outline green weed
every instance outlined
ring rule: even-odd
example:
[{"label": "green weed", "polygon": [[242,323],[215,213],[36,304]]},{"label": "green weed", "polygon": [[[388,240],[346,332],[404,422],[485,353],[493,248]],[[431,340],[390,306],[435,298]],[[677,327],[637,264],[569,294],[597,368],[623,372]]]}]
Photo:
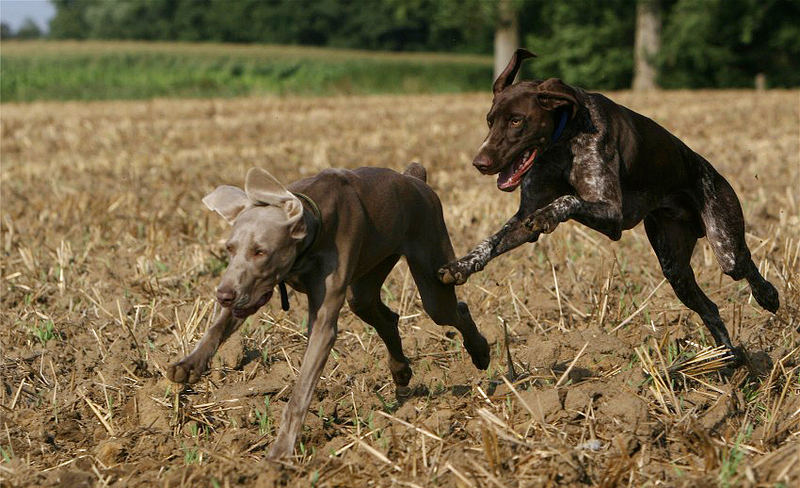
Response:
[{"label": "green weed", "polygon": [[256,407],[255,413],[259,426],[259,431],[261,435],[269,434],[272,430],[272,421],[270,415],[270,402],[269,397],[265,395],[265,407],[263,412]]},{"label": "green weed", "polygon": [[39,341],[42,346],[45,346],[52,339],[56,338],[56,334],[54,328],[54,324],[52,320],[46,320],[42,322],[38,322],[31,329],[31,334]]}]

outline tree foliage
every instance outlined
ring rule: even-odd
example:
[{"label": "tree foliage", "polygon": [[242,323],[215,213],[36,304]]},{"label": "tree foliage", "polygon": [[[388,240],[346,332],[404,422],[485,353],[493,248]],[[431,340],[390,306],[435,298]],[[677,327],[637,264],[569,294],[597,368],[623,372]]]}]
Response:
[{"label": "tree foliage", "polygon": [[[496,16],[496,1],[486,0],[52,0],[57,12],[50,25],[50,36],[59,39],[125,39],[297,44],[380,50],[491,53]],[[800,4],[795,0],[662,0],[664,26],[659,61],[662,87],[719,87],[752,86],[754,75],[764,72],[772,86],[800,85]],[[633,70],[633,50],[636,6],[634,0],[516,0],[523,44],[540,56],[527,67],[538,78],[557,76],[576,84],[594,88],[624,88],[630,86]]]},{"label": "tree foliage", "polygon": [[12,30],[9,24],[8,24],[4,22],[0,23],[0,39],[4,39],[13,38],[14,35]]},{"label": "tree foliage", "polygon": [[539,78],[558,77],[573,83],[594,88],[617,88],[630,86],[633,72],[633,48],[635,17],[635,5],[629,0],[607,0],[603,1],[565,0],[554,2],[539,0],[531,3],[532,8],[523,12],[522,26],[529,31],[525,44],[538,55],[538,59],[530,64],[535,66],[534,76]]},{"label": "tree foliage", "polygon": [[51,23],[51,36],[60,39],[119,39],[213,41],[220,42],[298,44],[370,49],[416,51],[448,51],[481,53],[492,47],[491,3],[480,0],[310,0],[53,0],[57,12]]},{"label": "tree foliage", "polygon": [[4,22],[0,24],[0,39],[10,39],[14,38],[22,40],[38,39],[43,36],[43,32],[37,23],[29,17],[24,19],[22,24],[15,33],[10,25]]},{"label": "tree foliage", "polygon": [[754,75],[764,72],[774,86],[800,85],[800,3],[793,0],[677,0],[671,7],[666,18],[661,55],[661,84],[666,87],[731,87],[752,86]]}]

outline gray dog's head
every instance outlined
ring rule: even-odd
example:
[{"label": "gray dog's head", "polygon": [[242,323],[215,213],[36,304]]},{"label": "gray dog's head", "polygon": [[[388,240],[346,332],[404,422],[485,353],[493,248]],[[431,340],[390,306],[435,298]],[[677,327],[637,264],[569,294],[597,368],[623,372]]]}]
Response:
[{"label": "gray dog's head", "polygon": [[225,245],[229,256],[229,265],[223,274],[217,290],[217,298],[222,307],[230,307],[234,316],[242,318],[254,313],[269,300],[275,287],[290,270],[299,252],[301,242],[306,235],[306,229],[301,201],[289,191],[269,173],[259,168],[252,168],[247,174],[244,191],[234,186],[219,186],[202,200],[209,209],[219,213],[232,227],[231,234]]}]

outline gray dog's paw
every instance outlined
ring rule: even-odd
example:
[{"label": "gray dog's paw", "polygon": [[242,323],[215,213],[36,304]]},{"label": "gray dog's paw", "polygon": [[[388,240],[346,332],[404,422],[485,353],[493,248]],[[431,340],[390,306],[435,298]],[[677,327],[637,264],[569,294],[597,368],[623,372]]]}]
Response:
[{"label": "gray dog's paw", "polygon": [[413,375],[413,373],[408,361],[403,362],[395,361],[390,357],[389,360],[389,367],[395,384],[399,387],[406,387],[409,383]]},{"label": "gray dog's paw", "polygon": [[283,458],[291,455],[294,447],[293,443],[285,436],[279,434],[277,438],[269,450],[266,456],[267,460],[277,461]]},{"label": "gray dog's paw", "polygon": [[[485,337],[475,328],[463,334],[465,348],[470,355],[473,363],[479,370],[486,370],[490,362],[490,347]],[[474,326],[474,321],[471,316],[468,306],[465,302],[458,302],[458,311],[464,320]]]},{"label": "gray dog's paw", "polygon": [[470,354],[473,364],[480,370],[487,370],[490,363],[490,348],[487,340],[481,335],[476,344],[472,344],[468,351]]},{"label": "gray dog's paw", "polygon": [[463,270],[458,261],[449,263],[441,267],[438,271],[438,277],[441,282],[447,285],[461,285],[467,281],[468,274]]},{"label": "gray dog's paw", "polygon": [[166,374],[168,379],[175,383],[188,384],[197,383],[207,368],[207,361],[198,360],[188,355],[187,357],[178,362],[167,367]]}]

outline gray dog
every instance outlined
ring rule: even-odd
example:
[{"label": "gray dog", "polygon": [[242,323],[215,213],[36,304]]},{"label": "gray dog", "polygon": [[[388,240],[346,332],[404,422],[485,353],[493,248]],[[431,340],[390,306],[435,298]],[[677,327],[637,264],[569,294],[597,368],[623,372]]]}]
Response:
[{"label": "gray dog", "polygon": [[453,285],[442,284],[437,278],[436,269],[455,258],[437,195],[425,182],[426,172],[422,166],[412,163],[403,175],[387,169],[328,170],[295,183],[288,190],[266,171],[254,168],[248,172],[244,190],[231,186],[220,186],[202,200],[234,226],[226,245],[230,260],[217,289],[217,298],[223,309],[191,354],[167,368],[167,378],[178,383],[195,383],[207,369],[209,361],[220,345],[251,315],[268,301],[276,285],[285,282],[308,297],[309,341],[296,386],[283,413],[279,434],[268,455],[271,459],[291,454],[308,409],[313,391],[336,339],[338,315],[346,297],[353,313],[375,328],[389,351],[389,367],[396,385],[407,386],[413,373],[403,352],[398,329],[398,316],[380,300],[381,285],[401,256],[405,256],[426,312],[437,324],[453,326],[461,332],[465,347],[477,368],[486,369],[489,363],[489,345],[472,320],[466,303],[457,301]]}]

